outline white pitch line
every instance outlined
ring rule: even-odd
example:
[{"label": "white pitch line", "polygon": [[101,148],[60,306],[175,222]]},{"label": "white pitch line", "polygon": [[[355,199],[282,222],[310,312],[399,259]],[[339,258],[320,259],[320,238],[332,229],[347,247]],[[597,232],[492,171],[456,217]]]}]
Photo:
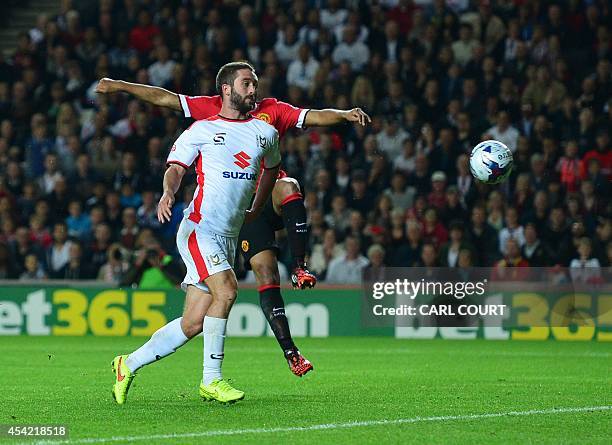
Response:
[{"label": "white pitch line", "polygon": [[[612,353],[602,352],[585,352],[581,353],[565,352],[533,352],[527,351],[523,352],[517,351],[496,351],[468,352],[461,350],[455,351],[440,351],[439,354],[444,355],[460,355],[464,356],[467,354],[479,356],[497,356],[520,357],[567,357],[590,358],[608,358],[612,357]],[[381,348],[368,351],[369,354],[416,354],[430,354],[432,350],[425,348],[421,349],[399,348]],[[232,350],[239,351],[244,351],[260,353],[277,354],[277,350],[266,348],[232,347]],[[307,350],[311,353],[325,353],[338,354],[338,349],[328,348],[315,348]],[[363,352],[363,348],[342,348],[342,352],[350,353],[353,352]]]},{"label": "white pitch line", "polygon": [[325,430],[344,429],[359,427],[368,427],[372,426],[410,424],[425,422],[437,422],[471,420],[475,420],[506,417],[562,414],[601,411],[607,411],[612,409],[612,405],[599,406],[570,408],[556,408],[540,410],[515,411],[492,413],[422,417],[418,417],[398,419],[389,419],[358,421],[342,423],[319,424],[306,426],[259,428],[227,430],[217,430],[189,433],[180,433],[138,436],[130,436],[99,438],[90,438],[56,441],[51,440],[34,442],[38,444],[89,444],[111,442],[131,442],[168,439],[180,439],[255,434],[266,434],[292,432],[298,432]]}]

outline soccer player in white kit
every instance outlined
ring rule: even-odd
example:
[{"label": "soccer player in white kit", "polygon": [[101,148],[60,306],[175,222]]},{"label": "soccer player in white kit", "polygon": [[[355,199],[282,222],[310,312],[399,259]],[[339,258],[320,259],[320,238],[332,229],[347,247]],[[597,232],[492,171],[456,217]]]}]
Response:
[{"label": "soccer player in white kit", "polygon": [[[183,316],[172,321],[154,333],[150,340],[132,354],[116,356],[112,363],[116,378],[113,388],[113,397],[119,405],[125,403],[128,390],[137,370],[145,365],[169,355],[202,330],[202,313],[204,313],[203,327],[204,345],[203,378],[198,392],[203,399],[233,402],[243,398],[245,393],[234,388],[222,377],[221,366],[224,355],[224,344],[227,319],[237,294],[237,281],[232,268],[238,236],[243,222],[252,220],[259,214],[270,195],[276,179],[280,162],[277,130],[272,126],[248,114],[255,100],[258,79],[251,66],[245,63],[237,62],[225,65],[217,74],[217,84],[222,93],[223,104],[218,115],[196,122],[177,139],[168,156],[167,162],[168,168],[164,176],[164,192],[158,207],[158,218],[162,223],[170,220],[174,197],[187,170],[194,164],[197,172],[197,187],[192,201],[186,210],[177,234],[177,246],[188,271],[181,287],[187,292]],[[262,165],[264,169],[254,198],[258,176]]]}]

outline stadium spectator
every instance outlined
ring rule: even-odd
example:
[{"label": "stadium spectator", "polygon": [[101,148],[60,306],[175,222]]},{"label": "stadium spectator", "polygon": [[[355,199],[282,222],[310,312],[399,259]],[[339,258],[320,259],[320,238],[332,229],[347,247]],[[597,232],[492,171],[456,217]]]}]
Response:
[{"label": "stadium spectator", "polygon": [[437,255],[438,257],[436,246],[432,243],[427,242],[422,245],[420,259],[415,265],[419,267],[438,267],[439,265],[437,259]]},{"label": "stadium spectator", "polygon": [[372,281],[383,281],[385,278],[385,265],[384,267],[385,249],[379,244],[373,244],[368,248],[367,255],[369,263],[363,270],[363,276],[365,280]]},{"label": "stadium spectator", "polygon": [[303,43],[299,46],[298,57],[289,64],[287,71],[287,86],[297,86],[306,92],[310,90],[316,74],[319,68],[319,63],[310,55],[310,48],[307,44]]},{"label": "stadium spectator", "polygon": [[449,226],[453,220],[459,221],[466,224],[469,219],[468,213],[460,197],[459,192],[456,186],[451,186],[447,188],[445,196],[445,203],[440,213],[440,218],[445,226]]},{"label": "stadium spectator", "polygon": [[471,60],[474,49],[481,44],[473,36],[473,27],[468,22],[461,25],[459,33],[459,39],[452,44],[452,49],[455,61],[462,66],[464,66]]},{"label": "stadium spectator", "polygon": [[84,260],[82,247],[80,241],[70,243],[69,252],[69,260],[62,268],[58,270],[51,276],[52,278],[70,280],[84,280],[94,278],[94,276],[92,272],[90,263]]},{"label": "stadium spectator", "polygon": [[353,25],[345,26],[342,41],[337,45],[332,54],[332,59],[334,63],[338,64],[342,62],[348,62],[353,70],[357,72],[360,72],[368,62],[370,54],[369,48],[362,42],[357,39],[357,31]]},{"label": "stadium spectator", "polygon": [[562,207],[555,207],[550,210],[549,223],[546,233],[543,237],[547,246],[551,253],[551,258],[553,258],[556,264],[569,264],[571,244],[570,233],[567,225],[565,212]]},{"label": "stadium spectator", "polygon": [[529,263],[522,256],[518,242],[512,238],[508,238],[504,249],[506,253],[503,258],[496,263],[493,272],[493,280],[507,280],[520,281],[525,279],[529,276],[529,272],[520,269],[529,267]]},{"label": "stadium spectator", "polygon": [[46,278],[48,278],[38,258],[35,254],[26,254],[24,261],[24,272],[20,275],[19,279],[22,281],[39,280]]},{"label": "stadium spectator", "polygon": [[309,264],[310,270],[317,274],[318,277],[325,279],[327,269],[330,262],[333,258],[345,256],[344,247],[336,242],[336,232],[331,229],[327,229],[324,234],[322,242],[314,245],[311,254]]},{"label": "stadium spectator", "polygon": [[390,198],[391,202],[392,208],[404,212],[411,207],[412,207],[416,193],[415,187],[406,187],[406,176],[401,172],[396,170],[391,179],[390,187],[385,190],[384,194]]},{"label": "stadium spectator", "polygon": [[129,268],[129,263],[123,259],[123,254],[120,244],[114,243],[107,249],[107,262],[100,267],[97,277],[98,280],[110,285],[118,286],[120,283],[123,277],[127,272]]},{"label": "stadium spectator", "polygon": [[90,216],[82,212],[82,205],[80,200],[74,200],[69,203],[68,208],[69,215],[66,219],[66,223],[68,231],[68,235],[73,238],[77,238],[82,241],[88,239],[91,234],[91,221]]},{"label": "stadium spectator", "polygon": [[302,46],[298,39],[296,27],[293,23],[287,23],[284,28],[280,33],[274,48],[279,61],[285,68],[293,61],[299,58],[299,53]]},{"label": "stadium spectator", "polygon": [[382,153],[384,153],[388,159],[395,159],[401,155],[404,142],[409,136],[409,134],[400,128],[399,122],[394,119],[389,119],[386,124],[384,130],[379,133],[376,138],[377,145]]},{"label": "stadium spectator", "polygon": [[431,191],[428,196],[427,201],[430,206],[434,207],[439,210],[444,210],[446,203],[446,199],[445,190],[447,177],[443,171],[437,171],[432,174],[431,179]]},{"label": "stadium spectator", "polygon": [[476,259],[475,264],[481,266],[491,266],[498,257],[498,236],[496,231],[486,220],[486,211],[484,207],[477,205],[472,209],[471,218],[471,223],[469,226],[469,237],[475,249],[476,255]]},{"label": "stadium spectator", "polygon": [[328,227],[339,233],[343,232],[348,228],[350,216],[350,211],[346,204],[346,199],[344,195],[338,193],[332,200],[331,208],[332,206],[332,211],[325,216],[325,222]]},{"label": "stadium spectator", "polygon": [[153,46],[153,38],[160,34],[160,30],[156,25],[152,24],[150,12],[146,9],[142,9],[138,14],[138,25],[132,28],[129,35],[129,45],[141,54],[144,54],[151,50]]},{"label": "stadium spectator", "polygon": [[569,267],[573,283],[581,282],[582,283],[595,283],[600,282],[601,278],[600,261],[596,258],[592,257],[592,248],[591,239],[584,237],[580,239],[578,246],[578,251],[579,257],[572,259]]},{"label": "stadium spectator", "polygon": [[40,178],[38,183],[39,187],[44,194],[49,194],[54,191],[56,184],[61,177],[62,179],[62,173],[58,169],[58,159],[56,154],[52,153],[48,153],[45,157],[44,164],[44,173]]},{"label": "stadium spectator", "polygon": [[358,284],[361,282],[363,270],[369,263],[367,258],[360,254],[361,243],[358,238],[351,236],[347,236],[344,243],[346,253],[333,258],[329,263],[326,279],[327,283]]},{"label": "stadium spectator", "polygon": [[497,122],[495,126],[488,129],[487,132],[491,137],[491,138],[499,141],[505,144],[512,152],[516,151],[519,134],[518,130],[510,124],[510,117],[508,111],[499,111],[497,118]]},{"label": "stadium spectator", "polygon": [[530,266],[537,267],[543,267],[549,264],[549,258],[545,247],[540,240],[538,236],[538,232],[535,223],[528,223],[524,229],[524,234],[525,242],[522,247],[521,250],[522,257],[528,262]]},{"label": "stadium spectator", "polygon": [[508,239],[514,239],[520,248],[524,245],[525,241],[524,230],[523,226],[519,224],[517,208],[512,207],[506,208],[505,217],[505,222],[504,226],[499,233],[499,249],[502,254],[506,255],[506,248]]},{"label": "stadium spectator", "polygon": [[345,194],[348,189],[350,181],[350,166],[347,157],[340,155],[336,158],[335,167],[335,187],[338,193]]},{"label": "stadium spectator", "polygon": [[[88,260],[91,264],[93,273],[97,273],[102,266],[107,260],[107,252],[111,245],[112,233],[109,225],[103,221],[102,221],[94,225],[93,238],[86,253],[88,256]],[[103,211],[99,207],[98,210]]]},{"label": "stadium spectator", "polygon": [[59,222],[55,224],[53,231],[53,244],[46,250],[47,268],[52,276],[56,275],[68,262],[70,259],[70,248],[72,244],[72,241],[68,240],[68,228],[65,222]]},{"label": "stadium spectator", "polygon": [[349,195],[348,204],[349,208],[359,211],[363,215],[367,215],[372,210],[374,203],[374,198],[373,194],[368,187],[366,173],[363,171],[355,171],[351,181],[351,192]]},{"label": "stadium spectator", "polygon": [[162,45],[156,48],[156,61],[150,65],[147,71],[149,79],[151,84],[157,86],[166,86],[172,78],[175,69],[177,65],[175,61],[171,60],[168,46]]},{"label": "stadium spectator", "polygon": [[442,246],[439,253],[439,264],[443,267],[457,267],[458,265],[459,253],[463,250],[470,250],[471,247],[464,238],[464,228],[462,222],[458,221],[454,221],[450,224],[449,235],[449,241]]}]

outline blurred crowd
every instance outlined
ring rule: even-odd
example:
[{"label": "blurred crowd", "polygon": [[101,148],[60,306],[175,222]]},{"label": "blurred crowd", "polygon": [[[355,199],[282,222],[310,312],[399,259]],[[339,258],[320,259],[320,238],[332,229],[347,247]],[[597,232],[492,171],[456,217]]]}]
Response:
[{"label": "blurred crowd", "polygon": [[[94,92],[98,78],[109,77],[158,86],[189,95],[213,95],[217,68],[232,60],[249,60],[259,72],[259,97],[274,97],[304,108],[362,108],[374,118],[371,125],[294,130],[281,141],[284,167],[303,187],[311,231],[309,268],[329,283],[358,282],[364,268],[373,273],[385,266],[537,266],[606,267],[612,262],[611,186],[612,40],[610,4],[604,0],[533,1],[527,0],[471,1],[467,0],[307,1],[258,0],[253,2],[190,0],[63,0],[57,16],[40,15],[35,26],[21,37],[12,56],[0,59],[0,279],[98,279],[111,284],[174,284],[181,276],[173,239],[184,208],[192,198],[194,179],[183,180],[171,223],[163,226],[156,220],[156,203],[160,193],[167,151],[189,121],[173,111],[152,107],[124,95],[100,96]],[[514,153],[514,171],[509,181],[496,187],[476,183],[469,172],[469,152],[479,141],[492,138],[504,142]],[[290,260],[285,246],[280,259]],[[148,269],[161,271],[152,280]]]}]

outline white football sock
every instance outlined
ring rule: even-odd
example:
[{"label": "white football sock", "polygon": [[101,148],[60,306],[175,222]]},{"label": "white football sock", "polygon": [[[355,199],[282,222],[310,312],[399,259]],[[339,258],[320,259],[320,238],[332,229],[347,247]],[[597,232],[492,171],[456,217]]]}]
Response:
[{"label": "white football sock", "polygon": [[213,380],[222,378],[221,369],[224,353],[224,345],[227,319],[205,316],[203,326],[204,347],[203,362],[203,383],[206,385],[210,384]]},{"label": "white football sock", "polygon": [[155,332],[147,342],[138,349],[129,355],[125,362],[128,368],[131,372],[135,372],[140,368],[173,353],[189,340],[185,335],[181,327],[182,316],[170,322]]}]

